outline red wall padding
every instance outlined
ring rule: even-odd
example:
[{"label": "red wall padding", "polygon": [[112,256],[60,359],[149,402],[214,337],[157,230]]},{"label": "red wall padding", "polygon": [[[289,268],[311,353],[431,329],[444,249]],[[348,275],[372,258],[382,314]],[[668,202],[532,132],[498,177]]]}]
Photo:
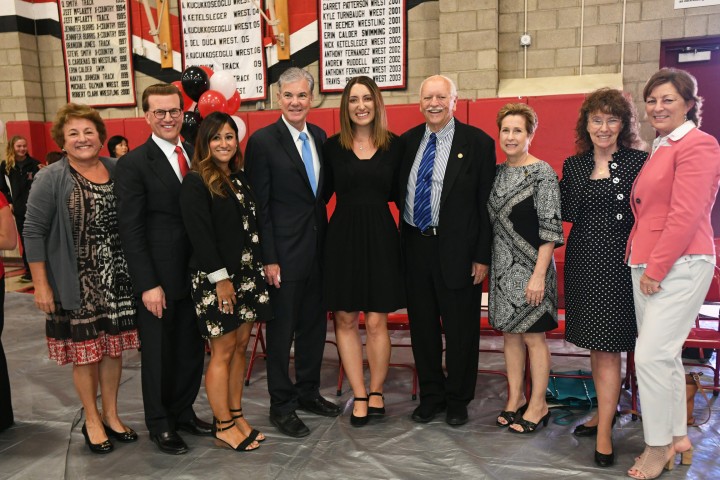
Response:
[{"label": "red wall padding", "polygon": [[[580,106],[585,95],[558,95],[539,97],[481,99],[475,101],[459,100],[455,116],[461,121],[479,127],[496,140],[497,163],[504,161],[504,155],[497,144],[498,132],[495,116],[502,106],[510,102],[526,102],[538,113],[539,126],[531,147],[532,154],[550,164],[560,176],[564,159],[574,153],[574,130]],[[46,153],[58,149],[49,136],[50,122],[11,121],[7,123],[7,138],[17,134],[25,136],[28,140],[31,155],[43,161]],[[122,135],[128,138],[131,149],[144,143],[151,132],[144,117],[121,119],[109,119],[105,121],[109,137],[115,135]],[[387,105],[389,127],[395,134],[401,134],[411,128],[424,122],[424,118],[417,104]],[[278,110],[237,113],[247,125],[247,134],[241,145],[244,151],[249,135],[261,128],[277,121],[279,117]],[[329,136],[339,131],[339,108],[334,108],[312,109],[307,120],[324,129]],[[563,299],[564,287],[563,276],[565,247],[560,247],[555,253],[559,277],[559,297]],[[305,0],[308,10],[316,8],[314,1]],[[334,197],[328,205],[329,214],[334,211]],[[397,221],[398,213],[392,204],[391,209]],[[566,239],[570,224],[564,224]],[[102,154],[107,155],[107,151],[104,147]]]},{"label": "red wall padding", "polygon": [[[540,127],[531,149],[533,154],[551,164],[560,173],[563,159],[573,152],[574,132],[573,130],[579,107],[584,97],[580,95],[564,95],[566,96],[534,97],[523,99],[484,99],[473,101],[459,100],[455,114],[458,120],[477,126],[497,140],[497,130],[495,119],[498,110],[509,101],[527,101],[535,108],[540,119]],[[17,134],[25,136],[29,142],[31,156],[43,160],[47,152],[58,148],[49,136],[51,122],[11,121],[7,123],[7,138]],[[151,132],[144,118],[111,119],[105,120],[108,136],[122,135],[128,138],[131,149],[144,142]],[[396,134],[400,134],[417,125],[423,123],[424,118],[417,104],[387,105],[387,112],[390,129]],[[248,134],[242,143],[242,149],[246,145],[247,137],[257,130],[278,120],[280,114],[276,109],[267,111],[243,112],[237,113],[244,121],[247,127]],[[324,129],[329,136],[339,131],[339,108],[327,108],[311,110],[308,120]],[[504,158],[498,146],[497,153],[499,163]],[[103,149],[102,154],[107,154],[107,150]]]}]

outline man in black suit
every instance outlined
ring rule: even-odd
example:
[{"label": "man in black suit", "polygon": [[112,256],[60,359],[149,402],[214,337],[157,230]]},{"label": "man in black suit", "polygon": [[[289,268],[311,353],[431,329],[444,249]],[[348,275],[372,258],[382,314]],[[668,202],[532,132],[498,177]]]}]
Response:
[{"label": "man in black suit", "polygon": [[119,231],[135,292],[138,297],[138,326],[142,349],[142,389],[146,423],[152,439],[164,453],[183,454],[189,449],[176,430],[182,430],[195,435],[212,435],[211,426],[197,418],[192,407],[199,390],[204,362],[204,345],[197,326],[194,305],[191,298],[188,265],[191,248],[181,216],[179,195],[182,178],[187,171],[193,152],[192,146],[179,140],[183,118],[183,100],[180,91],[174,85],[159,84],[148,87],[143,93],[142,105],[146,120],[152,130],[152,135],[145,143],[122,157],[116,166],[115,188],[118,204]]},{"label": "man in black suit", "polygon": [[[494,142],[484,131],[457,121],[453,115],[457,100],[457,91],[453,81],[443,76],[431,76],[421,84],[420,108],[427,122],[403,134],[406,146],[399,177],[402,249],[406,272],[407,302],[410,322],[412,347],[420,384],[420,404],[411,415],[414,421],[423,423],[431,421],[437,414],[447,409],[445,422],[456,427],[468,421],[467,405],[474,398],[478,358],[480,318],[481,283],[487,274],[490,260],[491,230],[486,204],[492,187],[495,170]],[[443,332],[446,340],[446,377],[442,366]]]},{"label": "man in black suit", "polygon": [[[322,307],[321,264],[327,214],[322,195],[323,175],[321,147],[327,136],[321,128],[306,122],[313,98],[314,79],[308,72],[292,67],[280,75],[278,82],[278,100],[282,115],[276,123],[259,130],[250,137],[246,148],[245,169],[256,195],[258,219],[266,280],[269,285],[274,318],[267,320],[267,366],[268,388],[271,397],[270,420],[282,433],[294,437],[305,437],[310,431],[294,412],[298,407],[322,416],[338,416],[341,408],[321,397],[319,390],[320,373],[327,325],[326,313]],[[294,340],[295,384],[289,375],[290,347]]]}]

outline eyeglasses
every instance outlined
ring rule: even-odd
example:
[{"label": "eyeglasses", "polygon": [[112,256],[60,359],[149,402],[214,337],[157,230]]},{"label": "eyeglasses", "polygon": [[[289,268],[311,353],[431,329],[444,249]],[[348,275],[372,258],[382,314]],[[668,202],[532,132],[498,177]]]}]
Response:
[{"label": "eyeglasses", "polygon": [[613,128],[617,127],[621,124],[621,120],[617,118],[613,117],[610,118],[606,121],[599,117],[594,117],[590,119],[590,123],[595,127],[599,128],[603,126],[603,124],[607,124],[608,128]]},{"label": "eyeglasses", "polygon": [[175,119],[181,116],[183,112],[181,109],[173,108],[175,109],[165,110],[160,109],[154,110],[152,112],[156,119],[160,119],[161,120],[165,118],[166,114],[170,114],[171,118]]}]

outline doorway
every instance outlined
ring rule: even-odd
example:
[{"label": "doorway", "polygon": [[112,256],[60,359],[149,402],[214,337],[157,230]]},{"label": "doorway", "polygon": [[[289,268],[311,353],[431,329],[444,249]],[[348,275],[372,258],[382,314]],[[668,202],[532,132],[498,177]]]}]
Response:
[{"label": "doorway", "polygon": [[[666,40],[661,42],[660,59],[660,67],[671,67],[684,70],[692,74],[698,80],[698,94],[703,98],[701,130],[712,135],[720,142],[720,93],[718,89],[720,85],[720,35],[694,38],[677,40]],[[712,214],[712,221],[715,237],[720,237],[720,195],[716,200]],[[709,59],[696,61],[681,61],[680,54],[697,52]]]}]

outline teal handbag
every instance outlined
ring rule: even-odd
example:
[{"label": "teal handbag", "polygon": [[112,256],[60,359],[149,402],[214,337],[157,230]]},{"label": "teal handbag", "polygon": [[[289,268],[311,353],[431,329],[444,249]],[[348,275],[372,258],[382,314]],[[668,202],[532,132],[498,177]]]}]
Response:
[{"label": "teal handbag", "polygon": [[574,415],[568,410],[584,410],[588,412],[597,405],[597,395],[592,378],[568,378],[551,376],[554,374],[565,375],[576,375],[591,376],[591,371],[575,370],[574,371],[552,372],[549,380],[546,395],[546,399],[553,409],[563,409],[569,411],[564,415],[554,415],[554,423],[561,424],[567,424],[573,420],[567,417]]}]

